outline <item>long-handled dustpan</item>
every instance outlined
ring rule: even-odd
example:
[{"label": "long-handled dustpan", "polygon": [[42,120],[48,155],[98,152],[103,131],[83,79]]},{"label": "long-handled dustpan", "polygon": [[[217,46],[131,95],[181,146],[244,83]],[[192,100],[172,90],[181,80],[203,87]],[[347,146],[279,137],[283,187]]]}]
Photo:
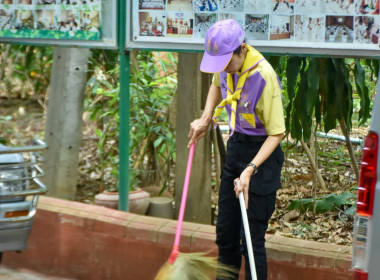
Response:
[{"label": "long-handled dustpan", "polygon": [[[255,263],[254,259],[253,250],[251,239],[250,230],[248,220],[247,213],[245,205],[245,201],[243,192],[240,192],[239,196],[239,200],[242,214],[242,217],[247,246],[249,261],[251,273],[252,280],[257,280],[257,277]],[[240,183],[238,180],[237,182],[238,186]]]}]

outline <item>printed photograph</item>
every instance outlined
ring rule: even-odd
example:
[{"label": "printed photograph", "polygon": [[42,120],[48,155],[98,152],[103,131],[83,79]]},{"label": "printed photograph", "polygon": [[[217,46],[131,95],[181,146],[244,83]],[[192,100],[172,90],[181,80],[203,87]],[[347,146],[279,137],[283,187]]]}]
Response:
[{"label": "printed photograph", "polygon": [[140,10],[145,9],[159,10],[163,10],[165,9],[166,1],[164,0],[139,0],[139,8]]},{"label": "printed photograph", "polygon": [[244,30],[245,23],[244,14],[240,13],[219,13],[218,17],[218,21],[220,20],[233,19],[239,23]]},{"label": "printed photograph", "polygon": [[294,16],[288,16],[272,15],[271,19],[270,28],[270,40],[291,40],[293,39],[294,29]]},{"label": "printed photograph", "polygon": [[36,10],[36,28],[40,30],[56,30],[57,28],[56,24],[54,20],[54,11],[52,10]]},{"label": "printed photograph", "polygon": [[0,0],[0,4],[17,4],[12,2],[15,0]]},{"label": "printed photograph", "polygon": [[318,42],[324,42],[325,21],[325,17],[312,17],[296,15],[295,17],[294,36],[295,41]]},{"label": "printed photograph", "polygon": [[261,15],[247,14],[246,17],[245,23],[245,27],[244,27],[246,39],[259,40],[268,40],[269,28],[269,15]]},{"label": "printed photograph", "polygon": [[34,29],[34,18],[33,11],[31,10],[15,10],[15,17],[14,21],[13,28],[18,29],[24,30],[27,29]]},{"label": "printed photograph", "polygon": [[339,43],[352,43],[353,41],[353,16],[327,16],[326,19],[326,25],[325,40],[326,42]]},{"label": "printed photograph", "polygon": [[379,33],[380,19],[379,17],[369,16],[358,16],[356,17],[355,18],[355,24],[354,28],[355,32],[355,38],[354,42],[356,43],[365,44],[378,44],[379,42]]},{"label": "printed photograph", "polygon": [[81,11],[80,14],[80,30],[85,31],[95,32],[99,32],[100,24],[99,11]]},{"label": "printed photograph", "polygon": [[197,13],[196,15],[195,13],[195,18],[194,37],[197,38],[205,38],[206,34],[208,30],[217,20],[216,14],[214,13]]},{"label": "printed photograph", "polygon": [[165,36],[166,32],[165,25],[166,17],[164,12],[157,12],[151,11],[153,12],[140,12],[139,15],[140,30],[139,32],[140,36]]},{"label": "printed photograph", "polygon": [[272,12],[276,14],[293,14],[294,12],[294,0],[271,0],[272,2]]},{"label": "printed photograph", "polygon": [[379,14],[379,4],[380,0],[357,0],[356,9],[358,14],[373,14],[371,15]]},{"label": "printed photograph", "polygon": [[169,37],[186,37],[188,38],[193,36],[194,30],[194,21],[193,14],[189,12],[185,13],[181,12],[168,12],[167,15],[167,29],[166,36]]},{"label": "printed photograph", "polygon": [[57,22],[57,30],[61,31],[62,32],[74,32],[80,29],[80,21],[79,16],[77,12],[73,10],[61,10],[58,15]]},{"label": "printed photograph", "polygon": [[[55,0],[57,4],[72,5],[89,4],[98,4],[98,0],[59,0]],[[50,0],[41,0],[47,2],[52,1]],[[50,4],[48,3],[47,3],[45,4]],[[60,1],[60,3],[58,2]]]},{"label": "printed photograph", "polygon": [[23,5],[31,5],[32,4],[32,0],[19,0],[18,3],[18,4]]},{"label": "printed photograph", "polygon": [[255,13],[262,14],[269,13],[271,9],[270,8],[270,4],[271,2],[267,0],[246,0],[245,3],[245,11],[248,13]]},{"label": "printed photograph", "polygon": [[42,5],[55,4],[59,4],[59,0],[58,1],[54,0],[36,0],[36,4]]},{"label": "printed photograph", "polygon": [[167,6],[167,10],[184,11],[193,11],[193,1],[191,0],[166,0],[168,1]]},{"label": "printed photograph", "polygon": [[297,0],[295,3],[295,13],[299,14],[303,14],[303,15],[307,14],[311,15],[320,13],[324,13],[324,7],[325,1],[323,0]]},{"label": "printed photograph", "polygon": [[0,9],[0,29],[2,30],[7,29],[11,29],[12,25],[12,10],[8,10]]},{"label": "printed photograph", "polygon": [[81,0],[82,4],[93,5],[97,5],[99,4],[99,0]]},{"label": "printed photograph", "polygon": [[354,15],[355,11],[355,5],[354,0],[326,0],[326,14],[337,15]]},{"label": "printed photograph", "polygon": [[244,10],[244,1],[236,0],[219,0],[219,10],[230,12],[243,12]]},{"label": "printed photograph", "polygon": [[217,0],[194,0],[194,10],[195,12],[204,11],[217,11],[218,9],[218,4]]}]

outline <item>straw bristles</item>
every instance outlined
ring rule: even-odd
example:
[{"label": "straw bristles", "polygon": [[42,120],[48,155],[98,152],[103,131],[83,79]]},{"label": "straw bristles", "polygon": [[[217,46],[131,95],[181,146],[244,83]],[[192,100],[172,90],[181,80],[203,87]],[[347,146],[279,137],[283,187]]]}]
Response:
[{"label": "straw bristles", "polygon": [[160,270],[154,280],[208,280],[212,279],[216,277],[216,271],[218,271],[218,276],[228,278],[237,273],[236,269],[219,263],[215,257],[206,256],[206,253],[179,253],[176,260],[173,264],[166,262]]}]

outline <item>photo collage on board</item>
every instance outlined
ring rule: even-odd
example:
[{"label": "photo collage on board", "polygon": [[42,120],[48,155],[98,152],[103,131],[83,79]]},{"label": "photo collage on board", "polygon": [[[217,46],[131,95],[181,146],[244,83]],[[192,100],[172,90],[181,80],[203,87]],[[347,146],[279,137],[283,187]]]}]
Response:
[{"label": "photo collage on board", "polygon": [[239,0],[139,0],[137,9],[139,28],[139,36],[173,37],[180,38],[204,38],[208,29],[217,21],[231,18],[239,22],[245,31],[246,40],[275,41],[289,41],[331,43],[378,44],[380,24],[379,5],[380,0],[247,0],[243,1]]},{"label": "photo collage on board", "polygon": [[61,39],[81,39],[98,40],[101,36],[101,0],[0,0],[0,36],[7,37]]}]

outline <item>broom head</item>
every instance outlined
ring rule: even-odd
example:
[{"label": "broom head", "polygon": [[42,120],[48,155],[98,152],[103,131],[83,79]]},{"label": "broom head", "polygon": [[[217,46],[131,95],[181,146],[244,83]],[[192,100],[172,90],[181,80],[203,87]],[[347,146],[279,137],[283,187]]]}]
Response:
[{"label": "broom head", "polygon": [[214,279],[218,270],[218,277],[230,277],[238,272],[236,268],[234,268],[222,264],[217,261],[217,258],[208,256],[204,253],[179,253],[174,263],[172,264],[168,261],[164,264],[160,270],[154,280],[205,280]]}]

